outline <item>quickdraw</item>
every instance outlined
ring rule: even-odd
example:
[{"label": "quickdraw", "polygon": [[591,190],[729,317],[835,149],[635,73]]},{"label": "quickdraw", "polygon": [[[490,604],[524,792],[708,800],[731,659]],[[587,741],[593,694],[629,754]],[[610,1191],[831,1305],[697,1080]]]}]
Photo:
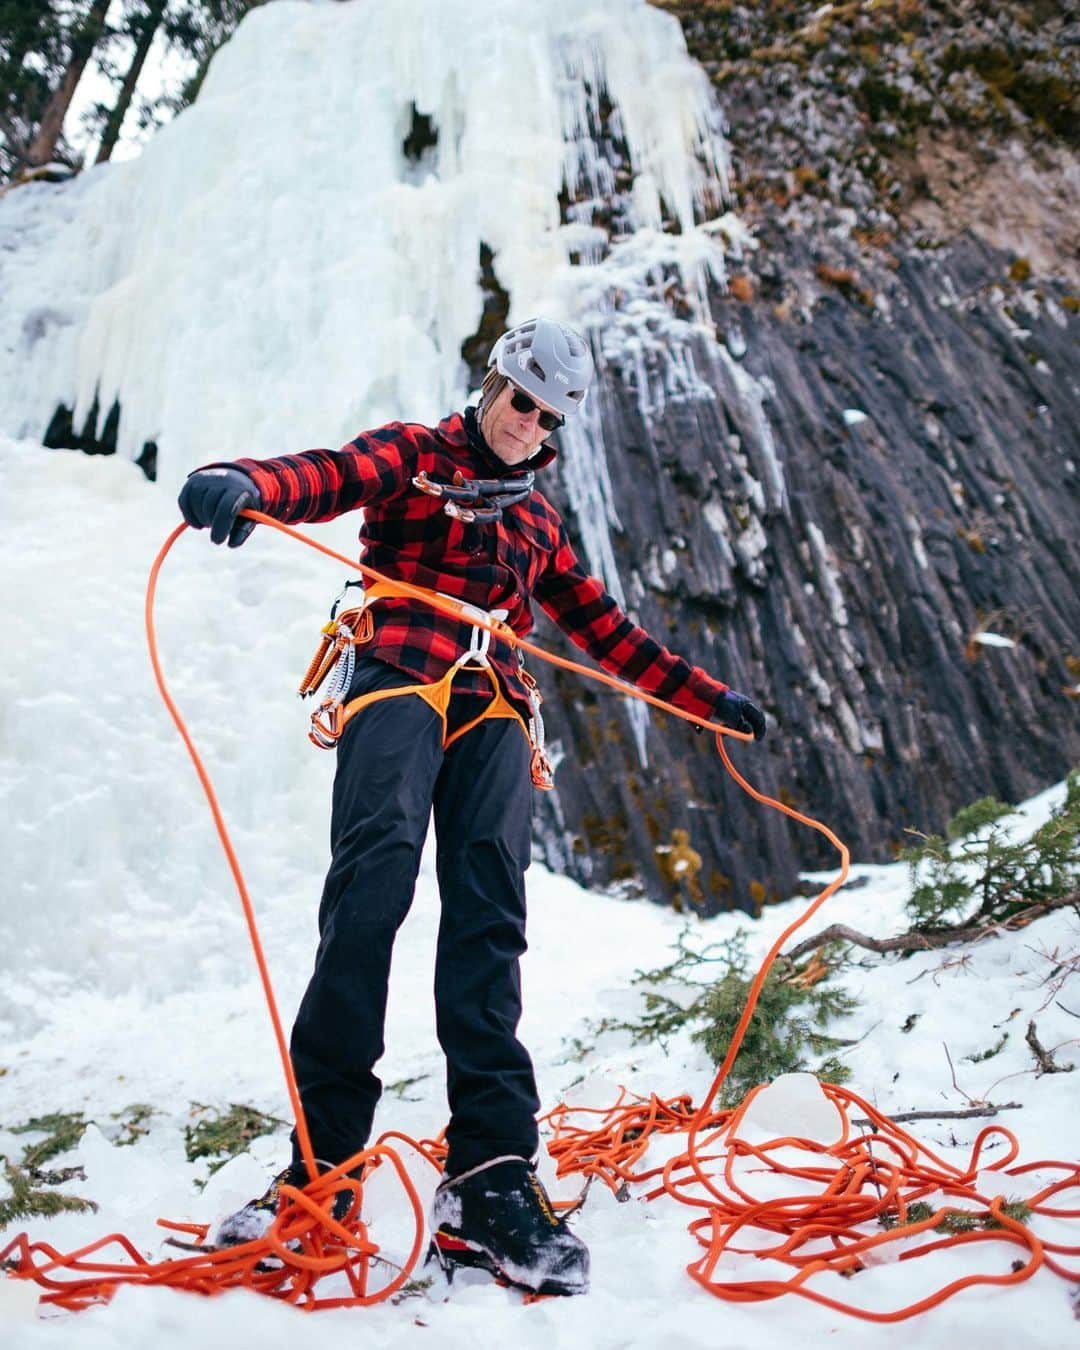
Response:
[{"label": "quickdraw", "polygon": [[445,499],[443,509],[445,515],[466,522],[488,523],[500,520],[505,509],[526,499],[532,493],[535,477],[533,470],[511,479],[466,479],[460,471],[455,473],[452,482],[448,484],[429,479],[426,472],[422,471],[411,480],[414,486],[428,495]]},{"label": "quickdraw", "polygon": [[[531,714],[527,721],[519,710],[507,699],[488,657],[493,627],[497,636],[515,640],[514,632],[506,623],[507,609],[488,611],[434,591],[442,605],[451,607],[471,626],[470,645],[439,680],[368,692],[345,702],[354,675],[357,649],[371,640],[375,631],[370,607],[375,601],[400,594],[391,582],[366,585],[350,580],[333,603],[330,620],[322,627],[320,643],[297,689],[301,698],[314,696],[326,682],[324,697],[310,715],[309,739],[320,749],[334,749],[350,719],[369,704],[392,697],[415,695],[427,702],[442,720],[444,749],[488,718],[513,719],[522,729],[530,745],[530,774],[533,785],[544,791],[554,787],[554,769],[546,752],[544,725],[540,710],[542,698],[536,682],[519,661],[518,674],[529,698]],[[468,666],[487,671],[494,694],[478,716],[450,733],[447,718],[453,683],[459,671]]]},{"label": "quickdraw", "polygon": [[[321,630],[321,641],[300,683],[298,691],[300,698],[313,696],[329,677],[330,682],[321,704],[311,715],[310,739],[321,748],[333,748],[343,729],[340,716],[344,697],[351,683],[355,669],[356,647],[370,640],[373,633],[372,617],[365,607],[372,597],[366,593],[363,583],[349,581],[331,607],[330,619]],[[357,605],[341,610],[342,603],[351,589],[359,590]]]}]

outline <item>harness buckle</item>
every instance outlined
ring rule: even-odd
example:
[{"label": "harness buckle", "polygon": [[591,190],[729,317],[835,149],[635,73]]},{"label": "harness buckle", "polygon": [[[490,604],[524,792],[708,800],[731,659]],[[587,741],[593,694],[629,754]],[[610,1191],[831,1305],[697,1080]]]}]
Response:
[{"label": "harness buckle", "polygon": [[488,611],[442,593],[437,593],[440,598],[451,602],[464,620],[470,624],[470,646],[454,663],[459,668],[469,665],[479,668],[490,668],[489,652],[492,635],[492,630],[479,624],[504,624],[510,613],[505,607]]}]

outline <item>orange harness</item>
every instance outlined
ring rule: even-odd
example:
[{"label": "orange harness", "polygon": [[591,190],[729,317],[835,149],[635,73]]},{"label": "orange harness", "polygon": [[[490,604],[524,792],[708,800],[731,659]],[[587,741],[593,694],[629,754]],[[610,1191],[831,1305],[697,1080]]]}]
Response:
[{"label": "orange harness", "polygon": [[[354,673],[357,648],[371,641],[375,631],[370,606],[377,600],[403,594],[391,583],[379,582],[366,586],[350,581],[332,608],[330,621],[323,627],[320,644],[299,686],[300,697],[313,696],[329,678],[327,693],[311,714],[309,738],[319,749],[335,748],[348,722],[368,704],[404,695],[417,695],[434,710],[442,722],[444,750],[486,719],[497,718],[517,721],[529,743],[531,753],[530,772],[533,785],[545,791],[553,788],[553,769],[545,750],[543,721],[540,713],[541,695],[534,679],[519,663],[519,674],[529,696],[532,712],[528,721],[507,698],[488,656],[492,634],[515,643],[517,637],[506,622],[507,610],[486,611],[441,593],[432,592],[445,607],[452,607],[472,628],[470,645],[437,681],[371,691],[344,702]],[[486,670],[494,694],[481,713],[451,733],[448,726],[448,710],[455,678],[466,666]],[[337,610],[347,591],[356,586],[360,591],[360,604]]]}]

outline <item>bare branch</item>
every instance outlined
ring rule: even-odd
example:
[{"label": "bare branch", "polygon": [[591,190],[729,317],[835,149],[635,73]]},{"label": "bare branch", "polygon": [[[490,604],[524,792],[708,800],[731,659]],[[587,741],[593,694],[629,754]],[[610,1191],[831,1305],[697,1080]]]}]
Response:
[{"label": "bare branch", "polygon": [[873,1024],[860,1036],[856,1038],[846,1039],[829,1038],[830,1046],[839,1049],[852,1048],[859,1044],[881,1025],[881,1018]]},{"label": "bare branch", "polygon": [[943,1042],[943,1046],[950,1069],[953,1088],[967,1099],[973,1108],[981,1108],[988,1104],[984,1101],[978,1101],[960,1087],[957,1081],[955,1068],[951,1056],[947,1043]]},{"label": "bare branch", "polygon": [[1066,1072],[1072,1071],[1075,1067],[1072,1063],[1059,1065],[1053,1059],[1053,1051],[1047,1051],[1038,1040],[1035,1021],[1033,1019],[1029,1024],[1025,1038],[1034,1055],[1039,1066],[1040,1075],[1044,1074]]},{"label": "bare branch", "polygon": [[906,983],[910,985],[916,983],[927,975],[931,976],[935,985],[940,985],[938,977],[946,971],[956,969],[967,970],[972,956],[970,951],[945,960],[938,966],[925,968],[910,979]]},{"label": "bare branch", "polygon": [[[992,1104],[960,1110],[919,1110],[891,1115],[889,1119],[894,1122],[905,1122],[928,1119],[957,1119],[994,1116],[1001,1111],[1013,1109],[1023,1109],[1023,1103],[1010,1102],[998,1105]],[[874,1123],[867,1119],[854,1118],[851,1123],[858,1126],[868,1126]]]},{"label": "bare branch", "polygon": [[1029,907],[996,924],[964,927],[948,927],[925,932],[912,931],[890,938],[874,938],[841,924],[833,924],[801,942],[783,955],[793,961],[829,941],[842,940],[878,953],[901,951],[933,950],[956,943],[975,941],[994,933],[1022,928],[1048,912],[1080,903],[1080,887],[1066,894]]}]

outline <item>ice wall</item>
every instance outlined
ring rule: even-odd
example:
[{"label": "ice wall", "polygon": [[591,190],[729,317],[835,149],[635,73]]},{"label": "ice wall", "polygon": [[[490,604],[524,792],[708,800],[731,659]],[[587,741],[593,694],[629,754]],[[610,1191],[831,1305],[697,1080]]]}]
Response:
[{"label": "ice wall", "polygon": [[[459,350],[480,319],[479,248],[487,243],[517,320],[541,309],[667,351],[663,290],[674,267],[692,297],[708,269],[722,268],[722,250],[700,225],[723,196],[722,140],[706,77],[687,57],[678,21],[638,0],[439,0],[376,0],[334,5],[276,1],[252,13],[215,60],[198,102],[155,137],[138,160],[91,170],[71,185],[24,187],[0,200],[0,432],[40,439],[57,404],[72,405],[80,428],[97,397],[102,416],[120,400],[119,451],[134,458],[150,438],[159,444],[159,477],[170,488],[200,461],[242,454],[266,455],[345,440],[359,429],[398,416],[433,420],[461,401],[466,377]],[[415,107],[438,130],[437,144],[413,161],[403,150]],[[622,200],[617,225],[602,230],[592,222],[591,204],[618,188]],[[613,181],[612,143],[625,159],[624,182]],[[667,383],[678,380],[678,352],[664,356]],[[564,186],[575,207],[566,219],[559,205]]]}]

